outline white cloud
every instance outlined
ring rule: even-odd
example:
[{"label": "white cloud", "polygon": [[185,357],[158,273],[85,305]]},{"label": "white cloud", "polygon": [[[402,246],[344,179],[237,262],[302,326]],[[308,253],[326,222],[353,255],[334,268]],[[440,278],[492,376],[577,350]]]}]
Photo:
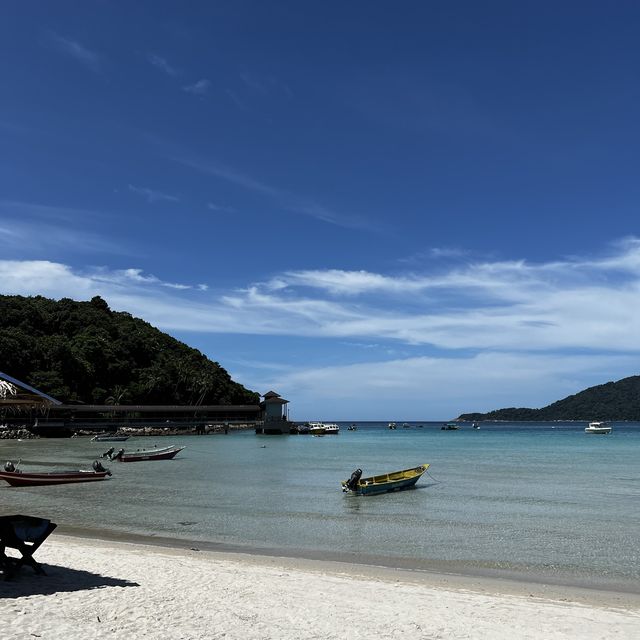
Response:
[{"label": "white cloud", "polygon": [[[323,339],[329,350],[348,353],[354,344],[367,345],[367,364],[345,364],[335,367],[292,367],[268,378],[247,364],[241,380],[251,388],[276,388],[280,393],[294,395],[300,411],[310,411],[300,418],[311,417],[318,398],[330,396],[338,419],[365,418],[347,414],[355,399],[374,417],[405,419],[431,417],[448,418],[457,413],[508,406],[540,406],[591,385],[637,373],[640,344],[640,241],[631,237],[603,256],[530,264],[523,261],[474,263],[442,273],[388,275],[363,271],[345,272],[339,270],[287,272],[240,290],[212,293],[205,285],[178,283],[158,278],[135,267],[122,270],[94,269],[79,270],[56,262],[0,260],[0,277],[3,293],[84,299],[101,294],[115,310],[125,310],[167,331],[212,334],[246,334]],[[406,348],[406,353],[432,353],[429,357],[390,356],[390,346]],[[388,415],[403,406],[413,407],[411,415]],[[283,352],[279,364],[296,361]]]},{"label": "white cloud", "polygon": [[542,354],[528,355],[501,353],[484,353],[469,357],[425,357],[328,367],[316,367],[280,373],[265,374],[258,369],[243,378],[243,384],[256,389],[275,389],[284,397],[292,400],[291,417],[295,420],[325,419],[334,420],[449,420],[463,413],[514,406],[540,407],[590,386],[608,381],[637,370],[637,358],[625,355],[602,356]]},{"label": "white cloud", "polygon": [[153,203],[162,201],[173,202],[180,202],[178,197],[145,187],[139,187],[129,184],[128,189],[132,192],[145,198],[149,203]]},{"label": "white cloud", "polygon": [[104,60],[103,56],[76,41],[64,37],[52,32],[50,35],[51,40],[56,48],[60,51],[68,55],[96,73],[101,70]]},{"label": "white cloud", "polygon": [[208,92],[211,87],[211,82],[207,79],[201,79],[196,82],[192,84],[184,86],[183,89],[185,91],[192,94],[202,96]]},{"label": "white cloud", "polygon": [[147,55],[148,62],[166,74],[170,76],[174,77],[178,76],[180,72],[168,62],[165,58],[152,53]]}]

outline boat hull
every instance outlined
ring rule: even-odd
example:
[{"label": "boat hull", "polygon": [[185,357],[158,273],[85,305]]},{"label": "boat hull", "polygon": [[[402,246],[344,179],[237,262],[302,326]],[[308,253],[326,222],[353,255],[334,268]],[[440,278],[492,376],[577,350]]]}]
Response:
[{"label": "boat hull", "polygon": [[110,473],[107,471],[100,472],[92,471],[82,471],[63,473],[32,473],[0,471],[0,479],[2,479],[12,486],[40,486],[60,484],[68,484],[104,480]]},{"label": "boat hull", "polygon": [[124,453],[121,457],[113,458],[114,460],[118,460],[122,462],[150,461],[157,460],[166,460],[174,458],[185,447],[179,447],[168,450],[161,450],[156,452],[152,451],[143,451],[131,453],[130,454]]},{"label": "boat hull", "polygon": [[356,489],[352,490],[348,488],[346,480],[342,482],[343,491],[359,495],[369,495],[394,492],[412,488],[429,467],[429,464],[424,464],[417,467],[366,478],[361,478]]}]

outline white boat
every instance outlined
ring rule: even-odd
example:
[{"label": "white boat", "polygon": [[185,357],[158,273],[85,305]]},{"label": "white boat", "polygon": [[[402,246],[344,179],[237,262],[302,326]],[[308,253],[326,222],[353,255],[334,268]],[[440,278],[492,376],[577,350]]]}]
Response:
[{"label": "white boat", "polygon": [[388,428],[392,430],[395,430],[396,428],[396,424],[395,422],[392,422],[388,423]]},{"label": "white boat", "polygon": [[338,425],[334,423],[309,422],[309,430],[310,434],[315,435],[320,435],[339,434],[340,429]]},{"label": "white boat", "polygon": [[598,434],[608,434],[612,431],[612,426],[605,422],[591,422],[585,429],[585,433]]},{"label": "white boat", "polygon": [[325,435],[326,431],[325,425],[320,422],[309,422],[308,424],[309,430],[309,434],[317,436],[321,436]]}]

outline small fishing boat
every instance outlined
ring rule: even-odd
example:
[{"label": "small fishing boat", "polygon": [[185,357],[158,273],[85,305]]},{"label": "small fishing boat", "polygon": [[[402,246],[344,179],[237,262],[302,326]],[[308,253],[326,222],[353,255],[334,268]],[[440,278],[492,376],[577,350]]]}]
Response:
[{"label": "small fishing boat", "polygon": [[459,426],[455,423],[446,423],[445,425],[441,427],[441,430],[458,430],[459,428]]},{"label": "small fishing boat", "polygon": [[585,429],[585,433],[596,434],[609,434],[612,429],[611,425],[605,422],[591,422]]},{"label": "small fishing boat", "polygon": [[358,427],[357,426],[354,422],[353,424],[349,425],[347,428],[348,431],[356,431]]},{"label": "small fishing boat", "polygon": [[428,470],[429,464],[424,464],[416,467],[375,476],[362,478],[362,469],[356,469],[348,480],[342,481],[342,488],[344,492],[360,495],[369,495],[373,494],[397,491],[410,488],[414,486],[422,475]]},{"label": "small fishing boat", "polygon": [[395,422],[391,422],[389,423],[388,424],[388,428],[391,430],[395,430],[397,427]]},{"label": "small fishing boat", "polygon": [[101,442],[105,442],[112,441],[110,442],[121,441],[125,441],[129,439],[130,435],[106,434],[98,434],[91,438],[91,441]]},{"label": "small fishing boat", "polygon": [[472,424],[472,428],[475,429],[480,429],[480,427],[478,423],[474,421]]},{"label": "small fishing boat", "polygon": [[117,453],[113,453],[113,448],[103,454],[103,457],[108,457],[111,461],[129,462],[159,460],[166,460],[174,458],[177,454],[185,448],[184,446],[180,447],[176,446],[169,446],[169,447],[146,450],[141,450],[126,452],[125,449],[119,449]]},{"label": "small fishing boat", "polygon": [[111,472],[103,467],[98,460],[94,461],[92,470],[78,470],[43,472],[45,473],[28,472],[17,469],[15,465],[9,461],[4,465],[4,469],[0,473],[0,479],[4,479],[10,486],[39,486],[61,484],[68,484],[104,480],[107,476],[111,476]]},{"label": "small fishing boat", "polygon": [[410,424],[405,422],[404,424],[403,422],[403,426],[402,424],[403,429],[407,429],[411,428],[411,425]]}]

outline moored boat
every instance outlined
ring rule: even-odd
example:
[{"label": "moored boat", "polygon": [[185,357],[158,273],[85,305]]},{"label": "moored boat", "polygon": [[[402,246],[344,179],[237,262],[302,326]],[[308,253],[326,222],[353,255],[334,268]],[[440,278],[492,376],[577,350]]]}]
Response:
[{"label": "moored boat", "polygon": [[388,424],[388,428],[391,430],[395,430],[397,427],[395,422],[391,422],[389,423]]},{"label": "moored boat", "polygon": [[91,441],[101,442],[114,441],[125,441],[129,439],[130,435],[108,434],[98,434],[91,438]]},{"label": "moored boat", "polygon": [[317,436],[325,435],[326,429],[324,423],[318,422],[309,422],[309,434]]},{"label": "moored boat", "polygon": [[441,430],[458,430],[459,428],[459,426],[455,423],[446,423],[445,425],[441,427]]},{"label": "moored boat", "polygon": [[111,476],[111,472],[103,467],[98,460],[94,461],[92,470],[74,470],[43,472],[44,473],[32,472],[27,472],[17,469],[13,463],[9,461],[4,465],[4,469],[0,473],[0,479],[4,479],[10,486],[39,486],[61,484],[68,484],[101,480],[106,479],[107,476]]},{"label": "moored boat", "polygon": [[430,466],[429,464],[423,464],[416,467],[384,474],[362,478],[362,469],[356,469],[348,480],[342,481],[342,488],[344,492],[365,495],[397,491],[413,487]]},{"label": "moored boat", "polygon": [[170,446],[168,447],[145,450],[140,450],[128,452],[121,448],[115,453],[111,450],[103,455],[114,461],[129,462],[159,460],[167,460],[173,458],[186,447]]},{"label": "moored boat", "polygon": [[334,423],[325,423],[324,426],[326,435],[331,435],[329,434],[338,435],[340,430],[340,426]]},{"label": "moored boat", "polygon": [[590,423],[585,429],[585,433],[596,434],[609,434],[612,429],[611,425],[605,422],[595,421]]}]

